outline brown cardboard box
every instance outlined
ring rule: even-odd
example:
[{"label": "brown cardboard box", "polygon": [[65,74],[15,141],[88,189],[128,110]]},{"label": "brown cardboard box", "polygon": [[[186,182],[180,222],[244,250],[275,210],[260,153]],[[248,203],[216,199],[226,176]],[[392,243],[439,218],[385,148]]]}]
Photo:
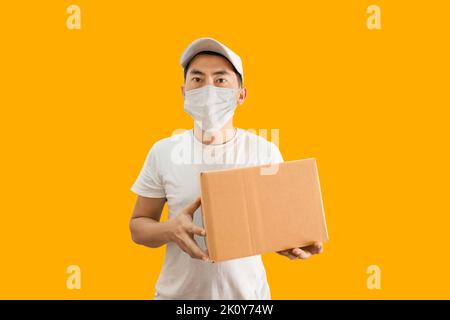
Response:
[{"label": "brown cardboard box", "polygon": [[328,241],[328,236],[323,207],[317,168],[315,158],[301,160],[289,161],[270,166],[266,165],[234,169],[207,171],[200,174],[202,216],[206,234],[206,241],[211,261],[221,261],[308,245],[316,241]]}]

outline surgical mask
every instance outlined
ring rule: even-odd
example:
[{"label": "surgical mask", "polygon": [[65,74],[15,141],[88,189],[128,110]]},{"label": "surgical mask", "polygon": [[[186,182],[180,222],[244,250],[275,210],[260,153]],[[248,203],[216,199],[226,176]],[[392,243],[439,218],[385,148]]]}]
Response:
[{"label": "surgical mask", "polygon": [[193,117],[194,121],[202,130],[209,131],[217,131],[224,127],[224,126],[233,115],[237,104],[237,94],[240,89],[217,87],[212,85],[208,85],[200,88],[189,90],[185,92],[184,103],[184,110]]}]

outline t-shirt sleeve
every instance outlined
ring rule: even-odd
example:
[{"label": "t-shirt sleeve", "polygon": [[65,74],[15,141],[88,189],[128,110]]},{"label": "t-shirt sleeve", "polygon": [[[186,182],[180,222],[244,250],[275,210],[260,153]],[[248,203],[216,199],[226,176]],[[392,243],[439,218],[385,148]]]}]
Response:
[{"label": "t-shirt sleeve", "polygon": [[141,196],[153,198],[162,198],[166,197],[165,191],[163,183],[161,176],[161,169],[160,164],[158,160],[158,150],[154,144],[147,155],[146,159],[142,168],[136,180],[130,190]]},{"label": "t-shirt sleeve", "polygon": [[271,142],[270,145],[270,162],[268,163],[279,163],[284,162],[283,156],[282,155],[278,147],[275,143]]}]

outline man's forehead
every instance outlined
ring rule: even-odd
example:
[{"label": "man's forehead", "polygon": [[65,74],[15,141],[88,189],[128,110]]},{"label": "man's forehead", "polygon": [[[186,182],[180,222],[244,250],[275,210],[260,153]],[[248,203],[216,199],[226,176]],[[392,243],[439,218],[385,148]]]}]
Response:
[{"label": "man's forehead", "polygon": [[229,73],[233,72],[233,68],[231,63],[224,57],[220,56],[203,54],[200,54],[193,58],[189,65],[189,73],[198,73],[198,71],[203,73],[210,72],[214,73],[220,71],[225,71]]},{"label": "man's forehead", "polygon": [[205,74],[210,73],[213,75],[231,75],[233,71],[222,68],[216,69],[208,69],[194,68],[190,68],[189,73],[189,74],[193,74],[201,75]]}]

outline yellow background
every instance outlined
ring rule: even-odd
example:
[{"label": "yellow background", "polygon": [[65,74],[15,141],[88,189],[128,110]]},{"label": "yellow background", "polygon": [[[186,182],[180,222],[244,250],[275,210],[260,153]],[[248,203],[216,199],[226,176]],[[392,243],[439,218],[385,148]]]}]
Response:
[{"label": "yellow background", "polygon": [[[282,2],[218,1],[3,1],[0,12],[0,123],[1,151],[0,298],[49,298],[62,299],[99,298],[148,299],[153,297],[155,283],[163,261],[164,248],[150,249],[133,244],[127,227],[136,197],[129,189],[136,178],[151,145],[177,128],[191,128],[191,119],[183,111],[180,87],[183,81],[179,58],[185,47],[194,39],[204,36],[217,38],[242,56],[249,99],[237,111],[234,123],[243,128],[280,129],[280,148],[286,160],[315,156],[318,162],[330,238],[323,255],[304,261],[291,261],[275,254],[263,255],[273,299],[334,298],[450,298],[449,225],[449,55],[449,7],[446,1],[288,1]],[[382,30],[369,31],[366,26],[366,9],[371,3],[381,6]],[[82,290],[67,290],[66,285],[66,267],[72,264],[81,266]],[[66,8],[73,3],[81,7],[81,30],[68,30],[66,26]],[[373,263],[381,267],[381,290],[368,290],[366,268]]]}]

